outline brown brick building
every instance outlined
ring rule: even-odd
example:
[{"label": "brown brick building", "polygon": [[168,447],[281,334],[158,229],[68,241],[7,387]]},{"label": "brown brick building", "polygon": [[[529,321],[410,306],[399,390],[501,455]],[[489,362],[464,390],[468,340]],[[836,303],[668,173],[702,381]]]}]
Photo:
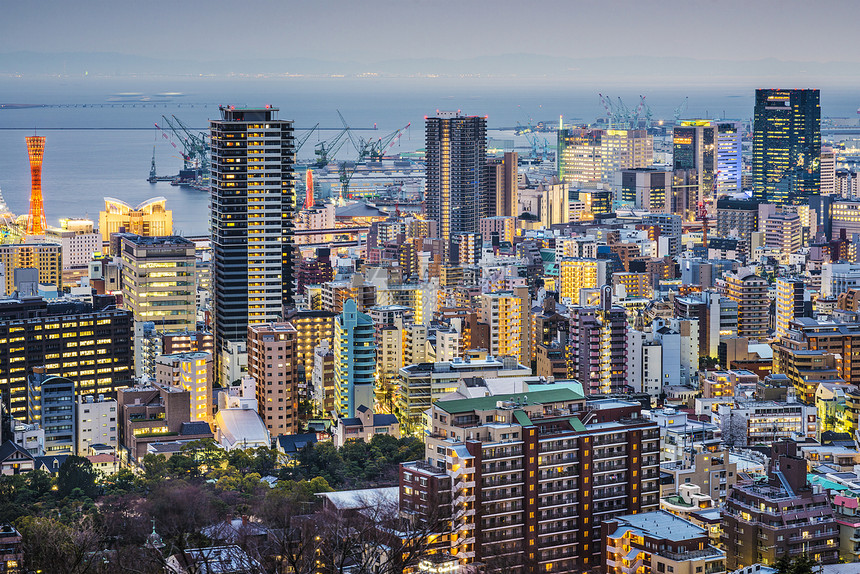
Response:
[{"label": "brown brick building", "polygon": [[731,570],[757,563],[772,564],[783,555],[793,558],[806,554],[817,562],[826,564],[838,562],[839,530],[826,494],[814,492],[807,480],[807,461],[797,455],[797,444],[789,440],[773,444],[767,482],[740,482],[730,489],[722,515],[722,539],[727,555],[727,568]]},{"label": "brown brick building", "polygon": [[621,513],[656,511],[659,505],[659,432],[655,424],[639,417],[641,404],[611,399],[588,401],[565,384],[533,387],[529,393],[434,402],[430,412],[432,429],[426,440],[426,461],[401,465],[401,509],[425,521],[444,511],[451,522],[450,529],[440,532],[448,552],[457,556],[462,565],[484,563],[488,572],[581,572],[602,566],[601,522]]}]

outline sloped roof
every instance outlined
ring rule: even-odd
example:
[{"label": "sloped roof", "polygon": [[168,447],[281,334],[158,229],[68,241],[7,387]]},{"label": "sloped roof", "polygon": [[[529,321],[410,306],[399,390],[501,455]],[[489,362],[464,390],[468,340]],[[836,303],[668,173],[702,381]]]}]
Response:
[{"label": "sloped roof", "polygon": [[11,440],[7,440],[0,445],[0,463],[12,457],[16,453],[32,460],[35,458],[27,451],[12,441]]},{"label": "sloped roof", "polygon": [[194,421],[182,423],[180,435],[184,436],[195,435],[207,435],[212,436],[212,432],[209,424],[204,421]]},{"label": "sloped roof", "polygon": [[270,435],[260,416],[255,410],[245,409],[222,409],[217,412],[216,421],[221,436],[232,446],[243,442],[253,446],[261,444],[270,445]]},{"label": "sloped roof", "polygon": [[399,424],[398,418],[393,414],[374,414],[373,419],[373,423],[375,427],[382,426],[390,425]]},{"label": "sloped roof", "polygon": [[317,436],[313,433],[308,433],[304,434],[283,435],[276,438],[280,450],[287,454],[294,454],[306,446],[317,443]]}]

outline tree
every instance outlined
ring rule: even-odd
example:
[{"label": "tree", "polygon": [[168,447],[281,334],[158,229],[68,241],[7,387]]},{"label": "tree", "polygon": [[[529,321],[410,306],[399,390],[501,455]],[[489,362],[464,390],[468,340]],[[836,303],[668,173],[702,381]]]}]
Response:
[{"label": "tree", "polygon": [[47,572],[62,574],[80,574],[97,572],[101,561],[97,553],[100,548],[101,534],[94,526],[91,519],[83,519],[70,524],[66,521],[61,522],[50,518],[27,516],[18,523],[18,529],[22,537],[25,570]]},{"label": "tree", "polygon": [[774,565],[778,574],[814,574],[814,569],[817,564],[815,560],[804,554],[798,557],[793,560],[786,555],[781,556]]},{"label": "tree", "polygon": [[93,498],[99,493],[99,488],[96,482],[100,473],[92,467],[92,463],[86,458],[70,455],[59,468],[57,474],[57,481],[58,493],[60,497],[79,497],[84,496]]},{"label": "tree", "polygon": [[224,517],[225,507],[219,510],[211,490],[202,485],[192,483],[181,480],[171,480],[160,484],[148,495],[145,511],[154,520],[157,529],[167,543],[173,544],[180,551],[199,543],[204,545],[207,541],[201,538],[201,529]]},{"label": "tree", "polygon": [[161,454],[155,455],[157,454],[148,453],[143,457],[142,464],[144,472],[144,477],[146,481],[157,481],[166,477],[168,472],[167,458]]}]

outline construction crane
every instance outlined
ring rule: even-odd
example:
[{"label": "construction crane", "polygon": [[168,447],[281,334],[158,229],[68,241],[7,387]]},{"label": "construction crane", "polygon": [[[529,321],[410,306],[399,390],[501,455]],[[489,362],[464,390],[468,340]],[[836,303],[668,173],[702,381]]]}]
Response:
[{"label": "construction crane", "polygon": [[310,129],[306,134],[299,139],[296,145],[296,155],[299,152],[310,137],[316,130],[319,126],[319,123],[318,123]]},{"label": "construction crane", "polygon": [[613,113],[611,100],[600,93],[598,95],[606,113],[607,120],[609,124],[609,127],[611,127],[614,119],[614,113]]},{"label": "construction crane", "polygon": [[318,142],[315,146],[314,152],[316,157],[315,166],[319,168],[325,167],[332,160],[333,160],[338,152],[347,141],[344,136],[348,133],[348,128],[345,128],[334,137],[329,140]]},{"label": "construction crane", "polygon": [[374,162],[381,162],[386,152],[397,142],[404,132],[410,128],[411,122],[405,126],[390,133],[385,136],[379,138],[375,141],[369,142],[370,147],[369,152],[370,160]]},{"label": "construction crane", "polygon": [[198,169],[204,174],[208,174],[209,170],[209,154],[210,146],[208,140],[208,135],[204,132],[195,133],[174,115],[169,118],[163,115],[162,118],[170,129],[180,142],[183,148],[183,157],[185,169]]},{"label": "construction crane", "polygon": [[679,121],[680,117],[685,110],[686,112],[688,105],[688,97],[685,97],[679,106],[675,108],[673,116],[676,124]]}]

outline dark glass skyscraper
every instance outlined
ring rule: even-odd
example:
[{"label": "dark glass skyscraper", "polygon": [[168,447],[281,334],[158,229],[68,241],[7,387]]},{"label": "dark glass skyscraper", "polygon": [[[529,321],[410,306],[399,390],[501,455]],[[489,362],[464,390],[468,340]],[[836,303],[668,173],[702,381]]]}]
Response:
[{"label": "dark glass skyscraper", "polygon": [[757,89],[756,93],[754,123],[753,164],[753,190],[755,199],[778,204],[807,204],[810,197],[820,194],[820,153],[821,143],[820,120],[820,98],[818,89]]},{"label": "dark glass skyscraper", "polygon": [[425,199],[428,218],[437,221],[439,235],[449,246],[451,238],[462,233],[479,232],[479,220],[484,212],[483,198],[486,157],[486,118],[475,116],[463,117],[457,112],[438,112],[436,116],[426,118],[426,182]]},{"label": "dark glass skyscraper", "polygon": [[211,121],[211,190],[212,290],[215,343],[220,366],[225,347],[232,342],[245,342],[249,324],[278,321],[284,307],[293,304],[293,170],[295,152],[292,121],[277,120],[277,108],[243,109],[221,107],[221,120]]}]

